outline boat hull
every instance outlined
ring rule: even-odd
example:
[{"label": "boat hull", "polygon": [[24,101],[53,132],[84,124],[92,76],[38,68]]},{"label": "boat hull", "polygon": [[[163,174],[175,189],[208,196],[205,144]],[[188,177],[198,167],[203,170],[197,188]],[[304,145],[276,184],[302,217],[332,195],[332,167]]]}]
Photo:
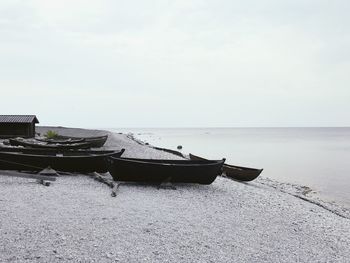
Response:
[{"label": "boat hull", "polygon": [[51,155],[55,155],[60,153],[64,153],[67,155],[70,153],[77,155],[79,153],[83,154],[81,155],[94,154],[111,153],[115,151],[111,150],[101,150],[81,149],[67,149],[47,148],[41,148],[21,147],[0,147],[0,152],[18,152],[30,154],[37,154],[44,155],[42,154]]},{"label": "boat hull", "polygon": [[108,135],[103,135],[105,136],[86,137],[77,137],[63,136],[59,136],[59,138],[67,140],[83,140],[83,142],[89,143],[91,148],[98,148],[103,147],[108,138]]},{"label": "boat hull", "polygon": [[159,183],[166,181],[177,183],[188,183],[211,184],[221,172],[222,166],[225,160],[215,161],[201,161],[179,160],[159,160],[145,159],[119,158],[109,157],[107,161],[108,170],[115,181],[129,181],[136,182]]},{"label": "boat hull", "polygon": [[52,154],[44,153],[38,153],[4,152],[0,152],[0,170],[8,170],[31,171],[40,171],[48,167],[52,168],[59,172],[70,172],[83,173],[100,172],[102,173],[107,172],[106,158],[113,156],[119,158],[124,151],[124,149],[120,151],[103,152],[98,154],[97,152],[93,153],[74,152],[74,151],[63,152],[59,154],[51,153]]},{"label": "boat hull", "polygon": [[55,139],[37,138],[35,138],[35,140],[40,142],[44,142],[48,144],[71,144],[80,143],[84,142],[84,139],[63,139],[59,140]]},{"label": "boat hull", "polygon": [[[225,164],[223,166],[223,172],[225,176],[231,179],[238,181],[251,181],[255,179],[260,175],[263,170],[264,169],[259,169],[244,167]],[[190,154],[190,159],[193,160],[207,160],[203,158],[192,154]]]},{"label": "boat hull", "polygon": [[224,174],[228,177],[238,181],[252,181],[256,179],[261,173],[264,170],[262,169],[258,169],[243,167],[233,166],[229,165],[225,165],[223,168]]},{"label": "boat hull", "polygon": [[91,143],[90,144],[92,149],[93,148],[98,148],[104,146],[104,145],[108,138],[108,135],[104,136],[96,137],[84,138],[85,142]]},{"label": "boat hull", "polygon": [[88,142],[75,143],[71,144],[44,144],[31,142],[22,140],[14,139],[9,139],[11,145],[14,146],[19,146],[35,148],[48,149],[60,149],[64,150],[77,149],[88,149],[92,147],[92,144]]}]

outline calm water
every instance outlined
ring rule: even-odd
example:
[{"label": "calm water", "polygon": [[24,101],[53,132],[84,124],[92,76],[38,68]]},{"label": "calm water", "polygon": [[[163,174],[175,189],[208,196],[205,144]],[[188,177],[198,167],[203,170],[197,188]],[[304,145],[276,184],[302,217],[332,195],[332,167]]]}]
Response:
[{"label": "calm water", "polygon": [[325,199],[338,202],[350,207],[350,128],[196,128],[181,128],[168,129],[150,128],[148,129],[109,129],[118,132],[132,132],[136,137],[153,145],[174,149],[179,145],[183,146],[182,152],[186,154],[191,152],[207,158],[218,159],[225,157],[227,163],[265,169],[262,175],[283,182],[289,182],[308,186],[319,193]]}]

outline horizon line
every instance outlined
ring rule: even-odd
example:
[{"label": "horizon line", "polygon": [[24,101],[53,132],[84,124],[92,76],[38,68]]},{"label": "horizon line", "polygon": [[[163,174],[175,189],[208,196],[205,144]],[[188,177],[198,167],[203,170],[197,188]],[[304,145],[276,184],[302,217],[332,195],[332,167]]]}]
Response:
[{"label": "horizon line", "polygon": [[350,128],[350,126],[193,126],[195,127],[187,126],[177,126],[169,127],[171,126],[163,127],[156,126],[148,127],[103,127],[99,126],[99,127],[95,126],[95,127],[90,126],[78,127],[69,126],[53,125],[37,125],[37,127],[52,127],[71,128],[92,129],[209,129],[246,129],[250,128],[254,129],[269,128],[319,128]]}]

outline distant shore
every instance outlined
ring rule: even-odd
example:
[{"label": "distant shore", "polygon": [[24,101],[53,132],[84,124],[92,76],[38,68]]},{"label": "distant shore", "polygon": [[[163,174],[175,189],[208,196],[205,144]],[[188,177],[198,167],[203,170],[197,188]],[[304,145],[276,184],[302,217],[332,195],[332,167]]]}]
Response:
[{"label": "distant shore", "polygon": [[[121,186],[117,197],[111,198],[109,188],[84,175],[70,176],[62,176],[48,188],[27,179],[20,178],[2,177],[0,172],[0,231],[2,237],[0,241],[0,261],[34,262],[54,262],[77,261],[100,262],[195,262],[346,262],[350,257],[350,212],[335,204],[327,203],[308,196],[306,187],[289,184],[283,184],[263,177],[249,183],[239,183],[219,176],[211,186],[175,184],[177,190],[159,190],[152,186],[140,184],[126,184]],[[113,133],[108,131],[53,127],[38,127],[38,133],[44,133],[51,128],[62,135],[79,136],[94,136],[108,133],[109,137],[104,149],[127,149],[124,156],[140,158],[162,158],[167,159],[182,158],[168,152],[162,151],[136,141],[130,135]]]}]

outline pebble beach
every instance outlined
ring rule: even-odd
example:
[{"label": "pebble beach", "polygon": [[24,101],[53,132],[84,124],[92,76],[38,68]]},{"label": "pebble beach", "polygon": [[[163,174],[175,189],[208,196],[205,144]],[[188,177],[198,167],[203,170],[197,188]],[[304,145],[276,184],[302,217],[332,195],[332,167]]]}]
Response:
[{"label": "pebble beach", "polygon": [[[0,262],[350,262],[350,211],[334,203],[327,203],[312,196],[312,192],[305,186],[280,183],[266,178],[264,174],[254,181],[247,183],[239,183],[223,177],[218,177],[212,185],[175,184],[176,190],[168,189],[158,189],[152,185],[125,183],[120,186],[116,197],[112,197],[110,188],[86,175],[61,176],[48,187],[39,184],[33,179],[4,176],[0,173]],[[109,133],[109,137],[104,149],[126,149],[123,157],[175,159],[182,158],[167,152],[158,150],[138,142],[129,134]],[[57,131],[60,135],[83,136],[105,135],[106,131],[51,127],[38,127],[38,132],[44,133],[49,129]]]}]

